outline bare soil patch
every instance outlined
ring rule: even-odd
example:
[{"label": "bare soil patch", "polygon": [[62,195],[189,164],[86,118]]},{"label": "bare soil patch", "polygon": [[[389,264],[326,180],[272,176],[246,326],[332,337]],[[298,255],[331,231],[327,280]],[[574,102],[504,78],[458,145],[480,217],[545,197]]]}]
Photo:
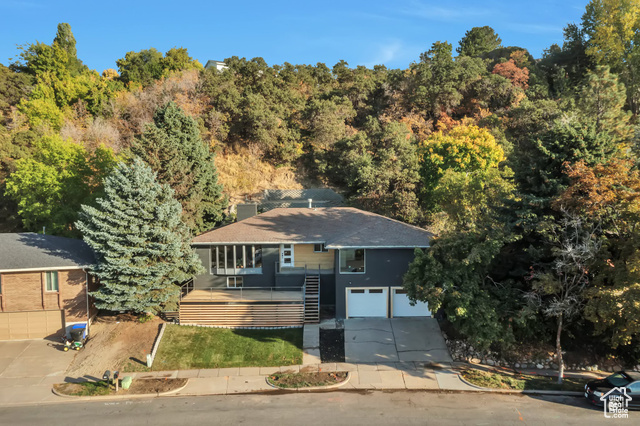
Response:
[{"label": "bare soil patch", "polygon": [[344,329],[322,329],[321,327],[319,336],[320,340],[320,353],[322,363],[345,362],[345,352]]},{"label": "bare soil patch", "polygon": [[317,372],[315,373],[278,373],[270,375],[268,378],[269,383],[277,387],[284,388],[301,388],[327,386],[340,383],[346,380],[348,373],[346,372]]},{"label": "bare soil patch", "polygon": [[105,370],[135,371],[146,370],[146,356],[151,352],[160,327],[163,321],[157,317],[144,323],[139,322],[137,315],[122,314],[114,316],[98,316],[91,325],[90,332],[90,337],[84,349],[76,353],[73,361],[66,372],[69,377],[101,377]]},{"label": "bare soil patch", "polygon": [[[116,395],[154,394],[165,392],[180,388],[187,383],[187,379],[170,379],[165,378],[161,379],[144,379],[136,380],[134,379],[129,389],[125,390],[120,387]],[[86,396],[115,395],[115,387],[103,381],[97,382],[70,383],[54,384],[54,389],[59,393],[71,396]]]}]

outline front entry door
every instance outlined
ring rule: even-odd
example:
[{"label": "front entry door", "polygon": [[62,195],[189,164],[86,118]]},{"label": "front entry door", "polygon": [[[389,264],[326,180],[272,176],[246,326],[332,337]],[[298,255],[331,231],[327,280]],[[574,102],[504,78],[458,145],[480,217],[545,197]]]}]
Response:
[{"label": "front entry door", "polygon": [[292,244],[280,244],[281,262],[281,267],[294,267],[294,249]]}]

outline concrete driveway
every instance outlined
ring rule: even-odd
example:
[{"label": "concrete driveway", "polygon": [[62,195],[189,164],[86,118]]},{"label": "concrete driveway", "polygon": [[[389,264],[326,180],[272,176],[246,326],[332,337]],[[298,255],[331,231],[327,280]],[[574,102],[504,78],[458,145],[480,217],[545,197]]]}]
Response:
[{"label": "concrete driveway", "polygon": [[60,349],[61,345],[56,342],[45,340],[25,340],[23,341],[0,341],[0,406],[38,402],[48,402],[56,398],[51,391],[51,386],[55,383],[65,382],[65,372],[74,358],[75,352],[65,352]]},{"label": "concrete driveway", "polygon": [[61,345],[56,342],[52,342],[47,340],[27,340],[23,341],[0,341],[0,379],[15,378],[42,378],[48,376],[59,376],[64,374],[74,357],[74,353],[65,352],[60,349]]},{"label": "concrete driveway", "polygon": [[414,361],[427,362],[450,363],[452,360],[441,333],[437,321],[433,318],[360,318],[344,320],[345,338],[345,361],[351,363],[391,362]]}]

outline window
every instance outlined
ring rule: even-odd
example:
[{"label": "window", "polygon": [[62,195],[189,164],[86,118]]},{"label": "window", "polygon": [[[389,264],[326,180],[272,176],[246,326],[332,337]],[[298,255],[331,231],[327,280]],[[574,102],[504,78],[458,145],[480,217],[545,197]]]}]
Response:
[{"label": "window", "polygon": [[223,275],[227,274],[232,275],[241,274],[261,273],[261,270],[255,270],[262,268],[262,249],[260,245],[222,245],[220,246],[212,246],[210,250],[211,266],[211,273]]},{"label": "window", "polygon": [[640,394],[640,381],[637,381],[627,386],[627,387],[630,392],[631,393],[636,394]]},{"label": "window", "polygon": [[369,292],[371,294],[382,294],[383,292],[383,290],[381,289],[370,289]]},{"label": "window", "polygon": [[59,272],[56,271],[52,272],[46,272],[45,275],[45,279],[46,291],[55,292],[57,292],[59,287],[58,286],[58,273]]},{"label": "window", "polygon": [[263,263],[262,262],[262,249],[261,245],[256,245],[255,248],[255,268],[262,268]]},{"label": "window", "polygon": [[365,249],[340,249],[340,273],[365,273]]},{"label": "window", "polygon": [[326,249],[325,244],[314,244],[314,252],[318,253],[327,252],[328,252],[328,249]]},{"label": "window", "polygon": [[241,276],[234,276],[230,277],[227,277],[227,287],[230,288],[239,288],[243,286],[243,277]]}]

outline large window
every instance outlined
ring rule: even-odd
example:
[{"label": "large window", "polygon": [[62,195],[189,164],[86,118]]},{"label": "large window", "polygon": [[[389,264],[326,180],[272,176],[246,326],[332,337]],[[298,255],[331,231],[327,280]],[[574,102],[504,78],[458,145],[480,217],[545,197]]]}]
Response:
[{"label": "large window", "polygon": [[46,291],[55,292],[57,292],[59,288],[58,283],[58,273],[59,272],[56,271],[52,272],[46,272],[45,275],[45,285]]},{"label": "large window", "polygon": [[259,245],[228,245],[224,246],[215,246],[211,247],[211,273],[219,275],[232,275],[243,274],[262,273],[262,247]]},{"label": "large window", "polygon": [[340,273],[365,273],[365,249],[340,249]]}]

